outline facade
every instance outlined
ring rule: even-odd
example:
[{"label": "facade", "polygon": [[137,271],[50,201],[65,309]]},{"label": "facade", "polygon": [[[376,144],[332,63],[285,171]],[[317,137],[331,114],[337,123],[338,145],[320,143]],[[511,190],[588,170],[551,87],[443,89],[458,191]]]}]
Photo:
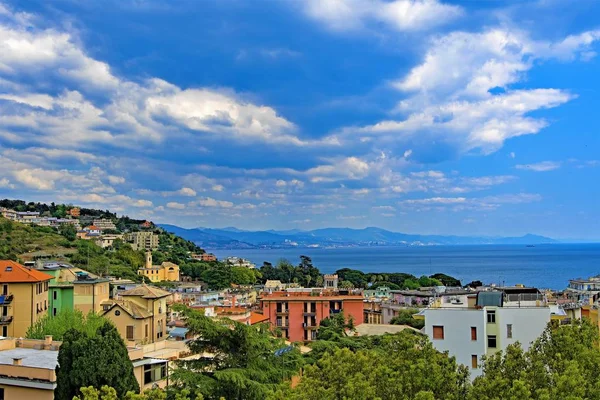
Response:
[{"label": "facade", "polygon": [[330,291],[322,289],[309,289],[302,291],[294,291],[276,292],[264,294],[260,301],[261,307],[264,315],[269,317],[269,321],[273,328],[281,329],[285,338],[293,342],[303,342],[315,340],[319,325],[322,320],[343,311],[346,317],[352,317],[357,326],[364,321],[363,300],[362,292],[358,291],[353,292],[343,291]]},{"label": "facade", "polygon": [[95,244],[102,248],[112,248],[114,244],[115,240],[122,240],[124,236],[123,234],[104,234],[95,240]]},{"label": "facade", "polygon": [[152,232],[146,231],[141,231],[139,232],[133,232],[125,235],[124,238],[126,242],[130,243],[131,247],[135,250],[157,250],[159,245],[159,237]]},{"label": "facade", "polygon": [[164,262],[160,265],[153,265],[152,260],[152,254],[149,250],[146,253],[146,264],[144,268],[138,269],[138,274],[145,277],[152,282],[164,282],[162,281],[178,282],[180,279],[179,266],[173,263],[169,262]]},{"label": "facade", "polygon": [[365,300],[363,304],[364,306],[364,315],[363,322],[367,324],[383,324],[383,318],[381,308],[381,300]]},{"label": "facade", "polygon": [[581,278],[570,280],[567,288],[565,292],[573,296],[578,302],[588,303],[597,301],[600,296],[600,276],[596,276],[586,279]]},{"label": "facade", "polygon": [[73,267],[67,264],[52,263],[48,263],[41,267],[42,271],[52,276],[49,287],[49,311],[50,315],[55,316],[63,310],[78,310],[86,314],[91,311],[98,313],[103,310],[102,305],[104,301],[108,300],[110,296],[109,279],[99,277],[79,268]]},{"label": "facade", "polygon": [[71,208],[68,212],[69,215],[74,218],[79,218],[80,216],[80,208],[76,207],[72,208]]},{"label": "facade", "polygon": [[204,253],[202,254],[193,254],[192,253],[191,258],[198,261],[208,262],[212,262],[217,261],[217,257],[214,254],[210,253]]},{"label": "facade", "polygon": [[48,300],[49,282],[52,276],[40,271],[28,268],[18,263],[8,260],[0,260],[0,307],[1,311],[0,324],[0,334],[4,337],[24,337],[29,327],[48,313]]},{"label": "facade", "polygon": [[421,311],[415,318],[424,318],[425,322],[424,332],[430,339],[436,349],[442,352],[446,351],[460,363],[471,368],[472,379],[482,374],[481,357],[488,356],[505,349],[508,345],[519,342],[525,351],[540,336],[552,318],[552,313],[543,296],[536,288],[503,288],[498,291],[477,293],[475,306],[469,307],[468,303],[461,306],[433,306]]},{"label": "facade", "polygon": [[111,230],[117,230],[117,228],[115,224],[109,219],[97,219],[93,220],[93,225],[97,227],[102,231]]},{"label": "facade", "polygon": [[0,399],[41,400],[54,400],[54,390],[56,386],[56,376],[55,369],[58,363],[58,349],[61,342],[53,342],[50,336],[43,340],[35,340],[8,338],[0,339]]},{"label": "facade", "polygon": [[242,267],[251,268],[255,268],[255,264],[254,264],[249,260],[243,258],[232,256],[225,258],[225,263],[235,266]]},{"label": "facade", "polygon": [[121,292],[118,299],[114,299],[103,302],[103,315],[114,323],[122,337],[128,342],[143,343],[152,343],[166,339],[167,307],[167,300],[171,297],[171,293],[155,287],[142,284],[132,289]]}]

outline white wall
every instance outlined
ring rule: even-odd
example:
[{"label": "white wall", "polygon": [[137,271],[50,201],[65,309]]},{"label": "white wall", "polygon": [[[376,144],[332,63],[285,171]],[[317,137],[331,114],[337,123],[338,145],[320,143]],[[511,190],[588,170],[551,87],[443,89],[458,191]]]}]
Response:
[{"label": "white wall", "polygon": [[[456,357],[457,362],[466,366],[470,369],[472,378],[481,375],[481,368],[471,369],[471,359],[472,355],[477,355],[479,361],[486,351],[485,314],[482,310],[464,308],[460,309],[455,308],[437,309],[432,308],[424,310],[425,318],[425,332],[437,350],[443,352],[447,351],[452,356]],[[433,339],[433,326],[444,326],[444,339]],[[477,327],[477,341],[471,340],[471,327]]]},{"label": "white wall", "polygon": [[[551,312],[549,307],[534,307],[530,308],[496,308],[496,323],[499,324],[498,331],[500,338],[500,348],[504,350],[509,345],[519,342],[524,350],[529,349],[531,343],[537,339],[542,333],[551,319]],[[512,339],[507,338],[507,324],[512,324]]]}]

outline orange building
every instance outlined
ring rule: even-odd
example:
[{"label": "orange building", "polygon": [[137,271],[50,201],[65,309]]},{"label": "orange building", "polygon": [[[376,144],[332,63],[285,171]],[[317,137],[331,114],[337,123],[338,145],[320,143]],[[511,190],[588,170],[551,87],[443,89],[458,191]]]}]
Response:
[{"label": "orange building", "polygon": [[346,317],[352,316],[356,326],[364,321],[363,311],[363,294],[358,292],[320,290],[316,291],[298,291],[275,292],[268,294],[264,294],[260,301],[264,316],[268,316],[269,320],[273,327],[281,329],[285,337],[293,342],[298,342],[315,340],[319,324],[324,319],[343,311]]}]

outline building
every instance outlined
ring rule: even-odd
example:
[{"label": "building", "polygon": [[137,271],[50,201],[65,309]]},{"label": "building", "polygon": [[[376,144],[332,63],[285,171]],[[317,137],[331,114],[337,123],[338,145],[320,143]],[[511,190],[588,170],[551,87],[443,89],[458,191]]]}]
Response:
[{"label": "building", "polygon": [[363,304],[364,308],[364,315],[363,322],[367,324],[383,324],[383,320],[381,306],[381,300],[377,299],[371,300],[365,300]]},{"label": "building", "polygon": [[56,386],[56,375],[55,370],[58,363],[58,349],[61,342],[53,342],[51,335],[44,340],[35,340],[11,338],[0,338],[0,399],[41,400],[53,400]]},{"label": "building", "polygon": [[22,223],[27,223],[31,224],[34,220],[40,217],[40,213],[38,212],[25,211],[23,212],[16,212],[16,221]]},{"label": "building", "polygon": [[255,268],[255,264],[254,264],[249,260],[243,258],[232,256],[225,258],[225,263],[235,266],[242,267],[251,268]]},{"label": "building", "polygon": [[564,291],[574,297],[578,301],[584,303],[588,303],[597,301],[599,297],[600,293],[600,275],[585,279],[580,278],[571,280],[570,279],[567,289]]},{"label": "building", "polygon": [[103,248],[112,248],[116,240],[122,240],[124,236],[125,235],[119,234],[105,234],[94,240],[95,244]]},{"label": "building", "polygon": [[142,231],[138,232],[127,233],[124,237],[125,241],[129,243],[134,250],[157,250],[159,245],[159,237],[152,232],[146,231]]},{"label": "building", "polygon": [[461,304],[437,304],[421,311],[415,318],[424,318],[425,322],[424,332],[430,339],[436,349],[442,352],[446,351],[460,363],[471,368],[472,379],[482,374],[481,361],[482,356],[489,356],[501,350],[505,350],[508,345],[519,342],[525,350],[540,336],[552,318],[551,308],[547,305],[544,296],[535,288],[512,287],[500,288],[495,291],[481,291],[476,294],[475,304],[471,306],[467,303]]},{"label": "building", "polygon": [[97,227],[100,231],[114,230],[118,230],[115,224],[109,219],[94,219],[92,225],[93,225]]},{"label": "building", "polygon": [[153,225],[151,221],[150,221],[147,220],[140,224],[139,223],[139,227],[143,229],[147,229],[152,228]]},{"label": "building", "polygon": [[193,253],[192,255],[191,253],[191,258],[198,261],[208,262],[212,262],[217,261],[217,257],[213,254],[211,253],[207,253],[197,254]]},{"label": "building", "polygon": [[0,212],[2,216],[3,217],[7,219],[12,221],[16,221],[17,219],[17,212],[14,210],[2,207],[1,209],[0,207]]},{"label": "building", "polygon": [[144,268],[138,269],[138,275],[142,275],[152,282],[161,282],[165,281],[178,282],[180,279],[179,266],[173,263],[169,262],[164,262],[160,265],[153,265],[152,259],[152,255],[151,251],[146,251],[146,263]]},{"label": "building", "polygon": [[115,299],[107,300],[103,302],[103,315],[114,323],[122,337],[127,341],[138,343],[151,343],[166,339],[167,307],[167,300],[171,297],[170,293],[159,288],[142,284],[132,289],[124,291],[119,294],[119,298]]},{"label": "building", "polygon": [[343,311],[346,317],[352,317],[357,325],[363,322],[363,292],[342,290],[336,291],[322,289],[300,289],[296,291],[289,290],[281,292],[265,293],[259,301],[264,315],[269,317],[269,321],[273,328],[281,329],[285,337],[293,342],[302,342],[315,340],[319,325],[322,320]]},{"label": "building", "polygon": [[69,264],[60,262],[48,262],[41,265],[38,269],[52,276],[49,287],[49,309],[50,315],[54,316],[64,310],[78,310],[86,314],[90,311],[98,313],[103,310],[102,303],[110,298],[109,278],[101,278],[82,269],[74,267]]},{"label": "building", "polygon": [[69,215],[74,218],[79,218],[80,216],[80,208],[76,207],[74,207],[67,211],[68,215]]},{"label": "building", "polygon": [[391,292],[389,287],[385,286],[380,286],[374,289],[368,289],[364,291],[364,294],[365,298],[370,299],[388,299],[392,297]]},{"label": "building", "polygon": [[53,276],[37,270],[28,268],[11,260],[0,260],[0,282],[1,288],[0,301],[1,315],[0,319],[1,335],[5,337],[24,337],[29,327],[48,313],[48,299],[49,283]]}]

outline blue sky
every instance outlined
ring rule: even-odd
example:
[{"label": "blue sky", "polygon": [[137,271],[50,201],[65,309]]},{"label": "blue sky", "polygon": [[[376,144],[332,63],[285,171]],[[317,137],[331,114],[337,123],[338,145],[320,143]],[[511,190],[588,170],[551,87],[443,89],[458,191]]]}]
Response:
[{"label": "blue sky", "polygon": [[0,1],[0,197],[61,202],[113,210],[136,217],[188,227],[237,227],[247,229],[311,229],[331,226],[360,227],[375,226],[409,233],[500,235],[542,234],[558,238],[600,240],[600,184],[599,93],[600,1],[463,2],[426,0],[162,1],[128,0],[93,2],[72,0],[40,1]]}]

